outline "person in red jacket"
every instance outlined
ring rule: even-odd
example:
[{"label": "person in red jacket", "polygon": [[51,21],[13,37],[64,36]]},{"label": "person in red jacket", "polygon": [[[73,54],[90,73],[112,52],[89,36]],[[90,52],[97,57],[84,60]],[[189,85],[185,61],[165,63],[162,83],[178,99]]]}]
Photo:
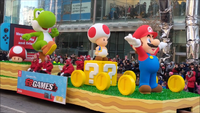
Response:
[{"label": "person in red jacket", "polygon": [[65,61],[64,64],[63,68],[62,68],[61,72],[58,73],[59,76],[63,76],[67,77],[71,76],[71,75],[74,70],[74,68],[69,59]]},{"label": "person in red jacket", "polygon": [[80,56],[75,63],[76,63],[77,67],[76,66],[76,70],[84,70],[84,57],[82,56]]},{"label": "person in red jacket", "polygon": [[188,89],[189,92],[194,92],[195,84],[196,79],[195,75],[196,77],[196,72],[194,71],[189,71],[188,73],[187,71],[186,78],[186,82]]},{"label": "person in red jacket", "polygon": [[86,58],[86,60],[91,60],[91,59],[90,55],[87,55]]},{"label": "person in red jacket", "polygon": [[44,73],[51,74],[52,68],[53,70],[53,65],[50,61],[50,58],[48,54],[45,58],[45,60],[43,63],[40,58],[39,60],[39,63],[37,67],[34,71],[35,73],[36,71],[40,73]]},{"label": "person in red jacket", "polygon": [[29,67],[27,71],[33,72],[36,67],[37,66],[39,62],[38,57],[39,59],[39,53],[35,53],[37,54],[34,54],[33,61],[31,63],[30,69]]}]

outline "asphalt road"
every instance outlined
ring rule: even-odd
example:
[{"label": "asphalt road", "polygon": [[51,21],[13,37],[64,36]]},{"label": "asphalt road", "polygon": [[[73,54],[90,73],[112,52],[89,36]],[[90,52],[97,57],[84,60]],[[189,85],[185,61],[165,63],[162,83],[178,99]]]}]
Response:
[{"label": "asphalt road", "polygon": [[64,105],[51,102],[35,98],[23,95],[18,94],[15,92],[14,91],[0,90],[0,113],[98,113],[100,112],[93,111],[89,109],[83,107],[70,104],[68,104]]}]

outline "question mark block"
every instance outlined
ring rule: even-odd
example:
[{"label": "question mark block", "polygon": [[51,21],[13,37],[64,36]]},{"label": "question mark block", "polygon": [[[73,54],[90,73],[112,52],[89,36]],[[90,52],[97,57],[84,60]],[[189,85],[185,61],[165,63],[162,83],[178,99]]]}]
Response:
[{"label": "question mark block", "polygon": [[110,77],[111,83],[110,81],[111,85],[110,83],[111,86],[116,86],[117,82],[117,62],[107,61],[101,61],[91,60],[87,60],[85,61],[84,62],[84,72],[86,76],[86,79],[85,84],[90,85],[91,85],[95,86],[95,82],[96,76],[98,73],[103,72],[108,73],[108,74]]}]

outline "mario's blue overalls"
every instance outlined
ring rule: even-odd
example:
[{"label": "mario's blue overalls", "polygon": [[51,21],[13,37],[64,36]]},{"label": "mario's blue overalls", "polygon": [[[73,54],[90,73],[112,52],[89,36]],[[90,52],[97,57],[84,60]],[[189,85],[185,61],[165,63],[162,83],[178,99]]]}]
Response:
[{"label": "mario's blue overalls", "polygon": [[143,61],[139,61],[140,77],[140,82],[139,87],[141,87],[143,85],[149,85],[151,88],[152,89],[156,88],[158,85],[156,81],[157,72],[159,69],[159,62],[158,58],[154,55],[152,55],[148,53],[147,52],[148,58]]}]

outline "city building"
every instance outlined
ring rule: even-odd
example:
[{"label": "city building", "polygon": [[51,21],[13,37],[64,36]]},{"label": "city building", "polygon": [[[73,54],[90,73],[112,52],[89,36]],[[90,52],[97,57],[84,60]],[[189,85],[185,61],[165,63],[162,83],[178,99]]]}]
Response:
[{"label": "city building", "polygon": [[[154,30],[159,33],[158,39],[161,35],[159,25],[160,16],[159,11],[159,0],[95,0],[97,1],[95,10],[94,9],[94,0],[31,0],[24,5],[24,0],[6,0],[5,6],[4,22],[19,23],[19,22],[27,20],[29,15],[22,14],[24,18],[18,18],[22,16],[17,16],[16,15],[20,13],[15,13],[14,10],[11,12],[7,12],[11,10],[7,10],[13,8],[17,11],[24,9],[23,13],[30,9],[25,9],[25,6],[29,7],[42,8],[46,10],[52,11],[57,17],[57,22],[56,26],[60,32],[60,36],[56,37],[56,41],[58,48],[56,51],[57,54],[72,54],[74,53],[78,55],[85,54],[91,54],[91,44],[88,39],[87,35],[87,31],[93,22],[98,23],[103,23],[109,26],[111,33],[109,40],[108,46],[109,56],[111,58],[118,54],[123,59],[127,54],[128,57],[133,56],[136,58],[137,54],[132,49],[128,43],[123,38],[130,33],[134,33],[134,32],[140,25],[144,24],[148,24],[152,26]],[[174,24],[169,36],[172,42],[170,52],[174,54],[175,62],[180,62],[185,61],[186,57],[186,41],[185,18],[186,0],[173,0],[173,9],[172,7],[173,15],[173,22]],[[19,24],[30,25],[29,23],[20,23]],[[6,2],[13,2],[13,5],[11,5]],[[18,21],[13,21],[16,16]],[[198,14],[200,17],[200,8]],[[10,20],[5,17],[9,17],[10,16]],[[96,10],[96,13],[93,12]]]},{"label": "city building", "polygon": [[0,3],[0,24],[3,23],[3,19],[4,11],[4,0],[1,0]]},{"label": "city building", "polygon": [[[20,16],[24,19],[20,19],[20,23],[19,24],[23,25],[27,25],[31,26],[31,21],[33,20],[34,16],[33,14],[35,7],[33,7],[25,6],[22,10],[22,15]],[[25,15],[27,16],[24,16]]]}]

